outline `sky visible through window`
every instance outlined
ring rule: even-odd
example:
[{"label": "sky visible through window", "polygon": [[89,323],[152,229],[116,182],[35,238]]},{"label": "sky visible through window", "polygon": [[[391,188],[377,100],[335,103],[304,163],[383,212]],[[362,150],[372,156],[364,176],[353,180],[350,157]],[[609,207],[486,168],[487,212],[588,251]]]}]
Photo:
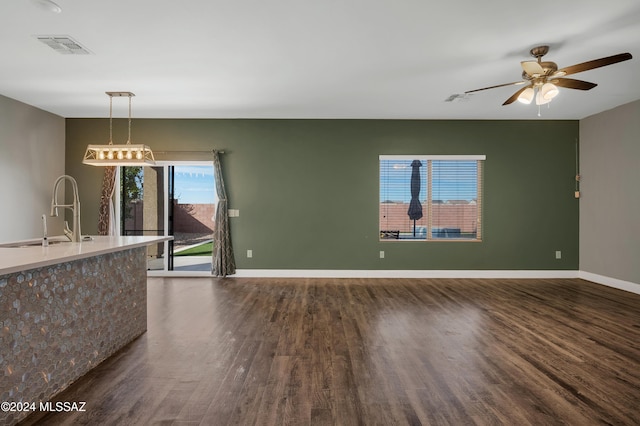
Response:
[{"label": "sky visible through window", "polygon": [[[466,161],[432,160],[432,172],[433,176],[432,191],[433,200],[439,200],[444,202],[452,200],[462,200],[471,201],[477,199],[477,161]],[[380,160],[380,202],[399,202],[408,203],[411,199],[410,184],[412,172],[411,160]],[[422,165],[419,169],[421,181],[419,199],[424,202],[427,196],[427,166],[426,161],[421,161]]]},{"label": "sky visible through window", "polygon": [[213,204],[217,203],[217,196],[215,192],[215,183],[213,165],[209,166],[175,166],[174,172],[175,196],[181,204]]}]

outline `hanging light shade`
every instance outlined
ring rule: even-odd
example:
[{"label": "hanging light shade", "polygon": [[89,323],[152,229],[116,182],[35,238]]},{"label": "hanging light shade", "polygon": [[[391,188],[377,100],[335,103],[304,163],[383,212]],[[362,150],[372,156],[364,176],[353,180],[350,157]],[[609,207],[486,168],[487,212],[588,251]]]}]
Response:
[{"label": "hanging light shade", "polygon": [[538,90],[536,95],[535,97],[535,101],[536,105],[543,105],[548,103],[551,102],[552,98],[545,98],[543,95],[542,90]]},{"label": "hanging light shade", "polygon": [[[130,92],[106,92],[110,99],[109,120],[109,140],[108,144],[102,145],[88,145],[83,160],[83,164],[98,166],[136,166],[155,165],[155,160],[152,151],[149,146],[142,144],[131,144],[131,98],[136,95]],[[128,131],[128,139],[126,144],[113,144],[112,137],[112,124],[113,120],[112,109],[113,96],[118,97],[128,96],[129,100]]]},{"label": "hanging light shade", "polygon": [[540,88],[541,96],[546,100],[550,100],[557,96],[559,92],[558,88],[554,84],[547,82]]},{"label": "hanging light shade", "polygon": [[532,87],[528,87],[518,96],[517,100],[522,103],[526,104],[530,104],[532,101],[534,97],[534,90]]}]

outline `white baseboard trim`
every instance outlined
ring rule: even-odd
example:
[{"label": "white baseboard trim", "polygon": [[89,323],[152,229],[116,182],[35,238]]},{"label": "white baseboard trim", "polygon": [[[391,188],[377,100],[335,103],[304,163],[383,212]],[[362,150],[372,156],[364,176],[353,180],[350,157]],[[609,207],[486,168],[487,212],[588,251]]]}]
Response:
[{"label": "white baseboard trim", "polygon": [[288,270],[264,269],[242,269],[236,271],[235,277],[286,278],[578,278],[578,271],[572,270],[312,270],[302,269],[298,270],[292,269]]},{"label": "white baseboard trim", "polygon": [[638,294],[640,294],[640,284],[605,276],[584,271],[578,271],[578,278],[590,281],[607,286],[619,289]]},{"label": "white baseboard trim", "polygon": [[[498,278],[507,279],[564,279],[581,278],[599,284],[635,293],[640,295],[640,284],[613,278],[584,271],[568,270],[319,270],[297,269],[238,269],[234,275],[230,275],[229,278],[477,278],[494,279]],[[148,277],[211,277],[210,272],[204,271],[148,271]]]}]

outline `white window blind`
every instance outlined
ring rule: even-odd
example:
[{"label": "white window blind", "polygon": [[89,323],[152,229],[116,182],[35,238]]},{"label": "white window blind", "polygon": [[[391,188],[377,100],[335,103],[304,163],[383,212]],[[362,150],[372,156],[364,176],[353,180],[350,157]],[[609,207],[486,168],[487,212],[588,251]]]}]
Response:
[{"label": "white window blind", "polygon": [[486,157],[482,155],[456,156],[434,156],[416,155],[388,156],[380,156],[380,184],[379,219],[381,240],[478,241],[482,239],[482,167]]}]

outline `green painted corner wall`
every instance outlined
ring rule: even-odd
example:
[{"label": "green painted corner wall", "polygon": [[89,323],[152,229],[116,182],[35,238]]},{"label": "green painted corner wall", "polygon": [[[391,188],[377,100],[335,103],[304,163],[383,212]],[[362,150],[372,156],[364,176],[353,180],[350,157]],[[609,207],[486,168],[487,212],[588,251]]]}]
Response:
[{"label": "green painted corner wall", "polygon": [[[132,137],[134,143],[144,143],[159,151],[224,149],[222,163],[231,208],[240,210],[240,216],[230,219],[237,266],[242,269],[256,269],[449,270],[578,270],[578,200],[574,199],[575,149],[579,133],[579,121],[441,121],[385,120],[284,120],[134,119]],[[378,240],[378,157],[382,154],[485,154],[484,237],[483,242],[403,242]],[[96,233],[102,169],[80,164],[87,143],[105,143],[108,133],[108,119],[66,119],[66,171],[78,180],[83,211],[82,229],[86,233]],[[114,140],[126,140],[126,120],[114,120]],[[253,258],[246,258],[247,249],[253,250]],[[562,259],[555,259],[556,250],[562,251]],[[385,250],[385,259],[378,258],[380,250]]]}]

